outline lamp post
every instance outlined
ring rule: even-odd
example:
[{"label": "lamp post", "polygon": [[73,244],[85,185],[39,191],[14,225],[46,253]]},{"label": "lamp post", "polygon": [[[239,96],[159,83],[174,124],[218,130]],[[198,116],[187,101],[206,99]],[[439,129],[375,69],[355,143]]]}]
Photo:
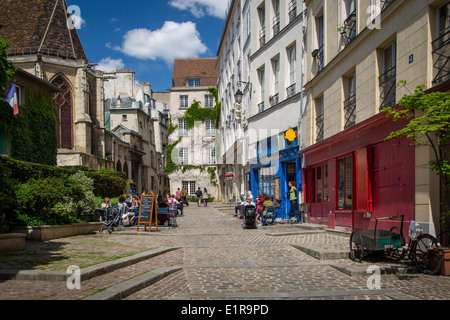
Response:
[{"label": "lamp post", "polygon": [[234,96],[235,97],[235,101],[237,104],[241,104],[242,103],[244,94],[243,93],[241,90],[241,86],[242,84],[246,84],[246,87],[244,88],[250,87],[250,95],[251,97],[251,92],[252,84],[249,82],[238,81],[237,83],[238,89]]}]

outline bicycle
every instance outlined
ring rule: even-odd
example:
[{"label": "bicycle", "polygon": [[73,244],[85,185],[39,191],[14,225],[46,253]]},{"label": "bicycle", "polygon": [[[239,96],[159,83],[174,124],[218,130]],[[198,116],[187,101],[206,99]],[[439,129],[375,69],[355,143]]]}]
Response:
[{"label": "bicycle", "polygon": [[[421,273],[432,275],[439,273],[444,260],[444,255],[439,243],[436,238],[429,234],[423,233],[423,229],[416,221],[411,221],[409,229],[409,243],[405,246],[405,239],[402,232],[404,216],[389,217],[376,219],[375,230],[354,230],[350,238],[350,258],[354,261],[362,262],[362,259],[368,255],[368,253],[375,251],[383,251],[388,255],[392,257],[398,256],[400,260],[408,260],[413,261]],[[401,218],[401,224],[400,228],[394,226],[389,231],[377,229],[379,220],[395,220]]]}]

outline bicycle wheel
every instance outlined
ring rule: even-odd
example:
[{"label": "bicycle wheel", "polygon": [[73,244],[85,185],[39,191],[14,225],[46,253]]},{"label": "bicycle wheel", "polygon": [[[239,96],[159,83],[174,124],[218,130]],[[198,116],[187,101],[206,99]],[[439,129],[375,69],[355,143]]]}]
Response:
[{"label": "bicycle wheel", "polygon": [[353,231],[350,238],[350,256],[351,260],[359,262],[361,262],[363,257],[364,257],[364,251],[363,240],[361,234],[357,231]]},{"label": "bicycle wheel", "polygon": [[423,234],[415,241],[412,250],[412,258],[419,270],[425,274],[435,275],[439,272],[442,266],[444,258],[443,253],[436,238],[428,234]]}]

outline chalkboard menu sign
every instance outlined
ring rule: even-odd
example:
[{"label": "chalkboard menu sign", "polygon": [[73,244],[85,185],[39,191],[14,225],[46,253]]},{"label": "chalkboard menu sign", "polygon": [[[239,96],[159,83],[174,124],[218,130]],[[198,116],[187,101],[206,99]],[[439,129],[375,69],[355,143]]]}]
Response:
[{"label": "chalkboard menu sign", "polygon": [[151,232],[151,226],[153,221],[155,221],[156,229],[157,232],[158,230],[158,225],[156,213],[156,199],[155,195],[142,195],[141,198],[140,202],[139,215],[138,226],[137,231],[139,231],[139,225],[144,224],[146,230],[147,226],[148,224],[149,226],[149,232]]}]

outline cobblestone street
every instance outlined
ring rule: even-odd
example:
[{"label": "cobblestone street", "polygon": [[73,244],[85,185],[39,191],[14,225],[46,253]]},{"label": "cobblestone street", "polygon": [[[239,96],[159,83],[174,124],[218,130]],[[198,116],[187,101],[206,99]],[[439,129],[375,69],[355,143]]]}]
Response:
[{"label": "cobblestone street", "polygon": [[[137,232],[135,228],[128,228],[110,235],[106,232],[45,242],[27,242],[26,252],[0,255],[0,280],[0,300],[53,300],[104,299],[107,295],[120,291],[120,298],[126,300],[314,300],[413,300],[450,300],[450,277],[428,276],[416,273],[394,274],[382,274],[379,290],[368,290],[367,281],[370,275],[364,271],[373,264],[382,267],[395,267],[399,264],[382,260],[373,262],[355,263],[345,257],[349,241],[348,235],[305,226],[281,224],[269,227],[260,227],[256,230],[246,230],[242,228],[242,220],[233,217],[233,211],[218,205],[201,208],[191,204],[178,219],[178,228],[171,229],[160,227],[158,232]],[[76,265],[84,271],[106,264],[113,264],[118,261],[128,261],[136,256],[164,248],[168,250],[156,255],[137,260],[82,280],[80,290],[69,290],[65,281],[52,279],[51,276],[64,274],[69,266]],[[19,274],[29,271],[41,275],[34,278],[8,279],[7,274]],[[170,270],[162,277],[150,282],[150,274]],[[140,287],[125,294],[125,288],[132,283],[140,282]],[[357,269],[362,272],[351,274],[344,271]],[[332,258],[326,258],[329,252],[337,254]],[[317,252],[321,252],[323,256],[316,259]],[[313,257],[309,252],[316,252]]]}]

